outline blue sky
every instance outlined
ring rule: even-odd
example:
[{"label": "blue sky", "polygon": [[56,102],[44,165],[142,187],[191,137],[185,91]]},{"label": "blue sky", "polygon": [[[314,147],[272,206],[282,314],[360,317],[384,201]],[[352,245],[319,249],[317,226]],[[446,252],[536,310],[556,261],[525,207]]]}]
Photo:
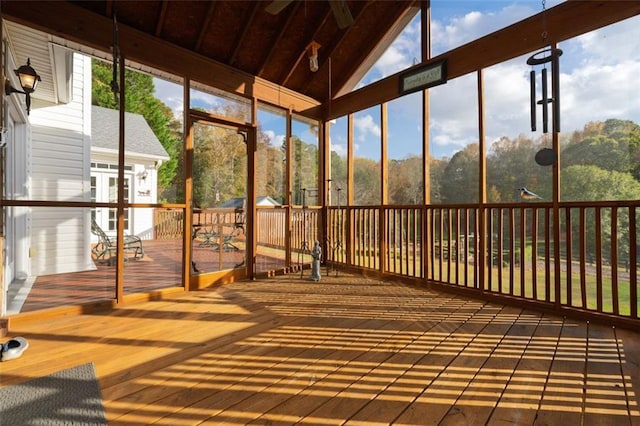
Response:
[{"label": "blue sky", "polygon": [[[636,17],[568,41],[559,46],[564,52],[560,59],[561,121],[563,135],[582,128],[589,121],[601,121],[611,118],[629,119],[640,123],[640,29],[640,18]],[[432,0],[432,56],[437,55],[542,11],[542,1]],[[542,132],[531,132],[529,121],[529,70],[526,56],[485,69],[484,77],[486,108],[486,136],[488,144],[502,136],[515,137],[521,134],[537,139]],[[453,80],[431,90],[431,155],[436,157],[451,156],[468,144],[478,140],[477,131],[476,83],[474,74]],[[390,103],[389,156],[397,159],[420,152],[420,103],[415,96],[408,96]],[[410,67],[420,56],[420,19],[418,15],[406,28],[372,68],[360,84],[365,85]],[[380,157],[379,147],[380,127],[377,109],[356,113],[356,155],[375,159]],[[175,111],[181,111],[182,89],[169,83],[156,81],[158,96]],[[332,127],[332,146],[341,154],[346,148],[346,120],[341,119]],[[271,126],[267,115],[262,115],[266,121],[261,123],[276,145],[281,143],[283,130],[277,119]],[[545,8],[552,8],[559,1],[546,1]]]}]

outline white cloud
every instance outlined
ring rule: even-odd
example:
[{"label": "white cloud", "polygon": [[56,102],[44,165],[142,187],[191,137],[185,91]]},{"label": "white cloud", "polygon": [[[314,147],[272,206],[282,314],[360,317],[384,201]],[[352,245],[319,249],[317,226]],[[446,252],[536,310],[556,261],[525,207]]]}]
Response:
[{"label": "white cloud", "polygon": [[271,145],[273,145],[275,137],[275,132],[272,130],[270,130],[266,129],[268,130],[263,130],[262,133],[266,136],[269,141]]},{"label": "white cloud", "polygon": [[445,4],[434,10],[432,21],[432,44],[433,54],[436,55],[460,46],[471,41],[521,20],[540,11],[535,9],[532,4],[510,4],[499,10],[488,12],[482,12],[478,10],[472,10],[467,12],[461,16],[453,16],[447,22],[443,22],[438,18],[439,14],[439,9],[444,9],[448,6]]},{"label": "white cloud", "polygon": [[336,152],[340,157],[346,157],[347,153],[347,146],[345,145],[332,144],[331,146],[331,150]]},{"label": "white cloud", "polygon": [[[640,18],[636,17],[567,41],[560,45],[564,52],[560,59],[561,131],[566,134],[581,129],[590,121],[601,121],[611,118],[628,119],[640,123],[640,67]],[[537,107],[537,133],[531,133],[530,125],[529,71],[525,56],[484,69],[486,139],[488,144],[502,136],[515,137],[521,134],[537,137],[541,135],[541,106]],[[468,106],[477,102],[475,73],[449,82],[445,85],[432,89],[431,108],[431,123],[432,143],[441,147],[440,152],[450,156],[463,146],[464,141],[477,142],[477,110]],[[489,14],[470,13],[461,18],[454,19],[445,25],[436,25],[434,36],[447,48],[483,32],[488,18],[501,17],[504,22],[507,16],[516,16],[519,12],[505,9]],[[540,92],[540,70],[537,69],[538,91]]]},{"label": "white cloud", "polygon": [[362,142],[366,140],[370,137],[376,137],[379,141],[381,134],[381,130],[379,126],[375,121],[371,115],[367,114],[368,115],[356,116],[354,119],[354,123],[356,136],[357,140]]},{"label": "white cloud", "polygon": [[618,63],[622,60],[629,58],[634,58],[638,61],[640,46],[640,35],[638,18],[634,17],[610,26],[576,37],[575,42],[578,51],[584,53],[585,57],[583,64],[602,64],[606,65]]},{"label": "white cloud", "polygon": [[155,88],[155,95],[172,110],[175,118],[182,121],[184,111],[183,92],[182,86],[159,78],[154,78],[153,81]]},{"label": "white cloud", "polygon": [[632,120],[640,124],[640,84],[637,77],[640,73],[640,60],[635,61],[627,61],[614,65],[600,66],[593,64],[577,69],[572,74],[562,74],[560,79],[562,91],[561,104],[562,131],[567,132],[580,129],[587,123],[591,121],[603,121],[610,118],[615,118]]},{"label": "white cloud", "polygon": [[269,141],[271,146],[275,147],[279,147],[283,144],[285,137],[285,135],[280,134],[276,134],[274,130],[268,129],[267,130],[263,130],[263,134],[267,137]]}]

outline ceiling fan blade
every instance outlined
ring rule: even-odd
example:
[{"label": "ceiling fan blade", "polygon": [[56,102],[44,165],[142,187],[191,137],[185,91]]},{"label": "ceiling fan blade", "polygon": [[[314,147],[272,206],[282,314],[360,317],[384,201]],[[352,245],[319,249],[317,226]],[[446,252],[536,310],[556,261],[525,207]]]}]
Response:
[{"label": "ceiling fan blade", "polygon": [[338,26],[341,29],[345,29],[353,23],[353,18],[346,2],[346,0],[329,0],[330,5]]},{"label": "ceiling fan blade", "polygon": [[292,0],[273,0],[270,4],[265,7],[266,12],[271,13],[269,14],[275,15],[279,13],[291,3],[294,1]]}]

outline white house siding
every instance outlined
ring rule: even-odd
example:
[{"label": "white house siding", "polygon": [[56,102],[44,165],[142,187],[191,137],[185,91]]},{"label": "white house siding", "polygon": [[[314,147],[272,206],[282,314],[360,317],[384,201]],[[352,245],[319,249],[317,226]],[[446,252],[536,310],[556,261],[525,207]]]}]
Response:
[{"label": "white house siding", "polygon": [[[70,103],[31,110],[30,120],[32,124],[31,179],[31,197],[35,200],[58,201],[90,201],[90,176],[91,70],[91,59],[82,55],[74,54],[73,96]],[[90,255],[90,212],[88,208],[58,208],[36,207],[32,209],[31,258],[31,276],[80,271],[95,268]]]}]

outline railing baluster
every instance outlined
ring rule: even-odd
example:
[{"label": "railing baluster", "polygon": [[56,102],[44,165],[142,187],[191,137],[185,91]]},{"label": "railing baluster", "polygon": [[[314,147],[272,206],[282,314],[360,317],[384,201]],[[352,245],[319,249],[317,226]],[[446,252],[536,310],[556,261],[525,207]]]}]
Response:
[{"label": "railing baluster", "polygon": [[[463,253],[464,261],[463,266],[464,284],[465,288],[469,286],[468,280],[469,274],[470,243],[469,239],[470,235],[469,231],[470,227],[469,210],[465,208],[464,213],[463,226],[463,230],[465,237],[465,241],[463,249]],[[473,254],[477,256],[477,251]]]},{"label": "railing baluster", "polygon": [[617,251],[618,239],[617,235],[618,221],[618,212],[617,207],[613,206],[611,212],[611,234],[610,238],[611,254],[610,258],[611,272],[611,293],[613,313],[617,316],[619,313],[618,283],[618,258]]},{"label": "railing baluster", "polygon": [[[486,268],[487,272],[486,276],[487,284],[486,290],[493,291],[493,263],[494,265],[493,256],[494,245],[493,236],[493,216],[494,210],[489,208],[486,214],[485,212],[486,230],[487,236],[485,260],[485,265],[481,266]],[[465,264],[466,262],[466,255],[465,257]]]},{"label": "railing baluster", "polygon": [[565,220],[566,260],[567,277],[566,280],[566,289],[567,299],[566,304],[569,306],[573,306],[573,294],[572,289],[573,285],[572,270],[573,257],[572,250],[572,241],[573,237],[572,232],[571,208],[569,207],[565,209]]},{"label": "railing baluster", "polygon": [[538,300],[537,283],[537,261],[538,259],[537,254],[538,238],[537,240],[538,224],[538,210],[535,206],[531,210],[531,248],[531,277],[532,297],[534,300]]},{"label": "railing baluster", "polygon": [[515,215],[514,208],[508,208],[509,216],[509,238],[510,242],[509,253],[510,260],[509,265],[509,294],[514,296],[514,265],[516,257],[515,256]]},{"label": "railing baluster", "polygon": [[452,272],[451,274],[452,246],[452,231],[453,233],[452,226],[453,226],[452,219],[452,209],[445,209],[447,221],[446,223],[447,251],[447,282],[451,282],[451,278]]},{"label": "railing baluster", "polygon": [[499,293],[504,293],[503,282],[503,261],[504,257],[503,250],[503,236],[504,224],[503,209],[499,207],[498,212],[498,265],[499,263],[498,271],[498,275]]},{"label": "railing baluster", "polygon": [[638,236],[637,232],[636,207],[629,207],[629,214],[629,261],[630,283],[630,294],[631,316],[634,320],[638,318],[638,296],[637,287],[638,283],[637,268],[637,255],[638,257],[637,246]]},{"label": "railing baluster", "polygon": [[526,217],[528,209],[522,208],[520,211],[520,231],[519,235],[520,245],[520,257],[519,261],[520,271],[520,297],[526,298],[525,273],[526,268],[525,267],[526,243]]},{"label": "railing baluster", "polygon": [[580,256],[580,280],[581,302],[582,303],[581,307],[587,309],[586,270],[586,212],[584,207],[580,207],[579,232]]},{"label": "railing baluster", "polygon": [[603,312],[603,298],[602,275],[602,249],[601,208],[596,206],[595,211],[595,237],[596,245],[595,249],[596,253],[596,303],[597,307],[596,308],[598,312]]}]

